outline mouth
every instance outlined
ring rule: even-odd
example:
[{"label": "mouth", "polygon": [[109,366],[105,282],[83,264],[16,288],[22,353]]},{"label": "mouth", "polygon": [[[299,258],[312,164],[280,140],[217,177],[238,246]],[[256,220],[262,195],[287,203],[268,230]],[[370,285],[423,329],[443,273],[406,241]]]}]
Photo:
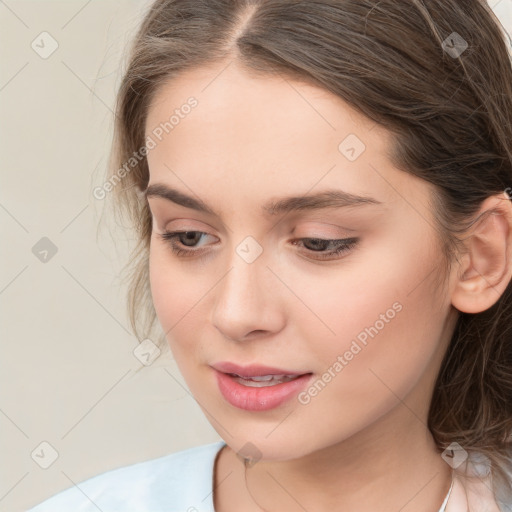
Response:
[{"label": "mouth", "polygon": [[285,383],[296,379],[301,377],[301,375],[272,375],[274,374],[266,375],[249,377],[245,377],[235,374],[227,374],[230,376],[237,382],[242,385],[250,387],[266,387],[273,386]]},{"label": "mouth", "polygon": [[264,366],[260,365],[242,366],[232,363],[224,362],[212,365],[216,375],[218,388],[221,394],[228,403],[237,408],[249,411],[264,411],[276,408],[288,402],[304,388],[314,375],[310,372],[299,372]]}]

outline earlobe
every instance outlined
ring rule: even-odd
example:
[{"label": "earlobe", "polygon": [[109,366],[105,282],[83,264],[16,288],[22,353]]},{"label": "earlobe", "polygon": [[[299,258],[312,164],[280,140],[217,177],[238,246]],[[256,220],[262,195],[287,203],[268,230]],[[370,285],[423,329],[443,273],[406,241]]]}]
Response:
[{"label": "earlobe", "polygon": [[452,305],[460,311],[468,313],[478,313],[486,310],[496,303],[503,293],[510,282],[512,275],[512,202],[501,194],[485,199],[477,215],[478,220],[468,231],[464,238],[466,251],[457,268],[452,294]]}]

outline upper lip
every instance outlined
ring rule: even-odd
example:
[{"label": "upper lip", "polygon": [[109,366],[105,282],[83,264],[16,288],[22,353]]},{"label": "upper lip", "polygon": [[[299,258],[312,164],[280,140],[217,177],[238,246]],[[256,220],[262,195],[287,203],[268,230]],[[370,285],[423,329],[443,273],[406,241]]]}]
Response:
[{"label": "upper lip", "polygon": [[219,362],[211,365],[215,370],[228,374],[235,374],[241,377],[250,377],[274,375],[303,375],[311,372],[300,372],[257,364],[243,366],[230,362]]}]

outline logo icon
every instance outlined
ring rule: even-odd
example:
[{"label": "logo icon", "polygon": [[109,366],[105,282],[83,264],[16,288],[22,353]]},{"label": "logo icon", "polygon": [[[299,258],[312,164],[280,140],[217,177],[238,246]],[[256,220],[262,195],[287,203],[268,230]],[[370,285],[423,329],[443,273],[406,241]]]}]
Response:
[{"label": "logo icon", "polygon": [[366,147],[362,140],[354,134],[350,134],[339,144],[338,149],[347,159],[352,162],[354,161],[365,151]]},{"label": "logo icon", "polygon": [[252,263],[262,254],[263,250],[262,246],[251,236],[248,236],[237,246],[236,250],[237,254],[248,263]]},{"label": "logo icon", "polygon": [[468,457],[468,453],[456,442],[452,442],[442,453],[441,456],[445,462],[449,465],[454,469],[458,468]]},{"label": "logo icon", "polygon": [[161,352],[157,345],[156,345],[149,339],[144,339],[133,351],[134,356],[145,366],[150,366],[159,356]]},{"label": "logo icon", "polygon": [[43,441],[32,451],[31,456],[32,458],[41,468],[46,469],[50,467],[57,459],[59,455],[56,449],[47,441]]},{"label": "logo icon", "polygon": [[456,32],[453,32],[443,41],[442,46],[443,50],[454,59],[459,57],[468,47],[468,43]]},{"label": "logo icon", "polygon": [[43,59],[47,59],[56,51],[59,46],[58,42],[47,32],[43,31],[32,41],[31,46],[34,51]]},{"label": "logo icon", "polygon": [[32,253],[43,263],[47,263],[57,253],[58,249],[56,245],[47,237],[42,237],[32,248]]},{"label": "logo icon", "polygon": [[261,459],[262,455],[261,451],[251,442],[247,442],[237,453],[237,457],[243,461],[246,467],[251,467],[255,464]]}]

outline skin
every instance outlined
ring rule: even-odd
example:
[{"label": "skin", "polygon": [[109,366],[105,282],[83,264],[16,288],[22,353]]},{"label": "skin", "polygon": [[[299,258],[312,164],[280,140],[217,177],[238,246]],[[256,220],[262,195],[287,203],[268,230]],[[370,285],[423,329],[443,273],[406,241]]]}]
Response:
[{"label": "skin", "polygon": [[[235,63],[222,63],[189,71],[160,87],[148,112],[146,135],[192,95],[199,103],[148,154],[150,185],[164,184],[206,202],[216,215],[196,211],[160,197],[147,196],[154,222],[150,250],[150,281],[155,309],[182,375],[211,423],[228,446],[221,451],[216,463],[214,500],[217,511],[286,511],[437,512],[451,483],[451,468],[442,460],[426,424],[432,389],[460,310],[482,311],[494,304],[510,279],[510,203],[497,196],[488,199],[481,208],[499,207],[504,215],[492,216],[468,242],[469,253],[461,257],[442,284],[439,280],[442,258],[429,201],[432,185],[392,166],[388,157],[392,139],[386,131],[325,90],[279,76],[253,77]],[[403,307],[306,406],[295,398],[271,411],[251,412],[232,407],[220,394],[211,364],[228,360],[243,365],[259,363],[312,374],[315,381],[346,351],[359,333],[376,322],[396,302]],[[260,212],[267,200],[322,191],[330,188],[373,197],[382,203],[358,207],[326,208],[268,218]],[[358,244],[340,255],[322,261],[310,245],[295,245],[292,241],[315,238],[338,239],[357,236]],[[197,238],[196,253],[189,257],[176,256],[160,235],[167,230],[199,231],[207,234]],[[348,134],[356,134],[367,148],[355,161],[349,161],[337,148]],[[246,263],[235,250],[248,235],[254,238],[264,251],[253,263]],[[241,457],[236,455],[248,442],[257,447],[262,457],[247,470],[247,486]]]}]

